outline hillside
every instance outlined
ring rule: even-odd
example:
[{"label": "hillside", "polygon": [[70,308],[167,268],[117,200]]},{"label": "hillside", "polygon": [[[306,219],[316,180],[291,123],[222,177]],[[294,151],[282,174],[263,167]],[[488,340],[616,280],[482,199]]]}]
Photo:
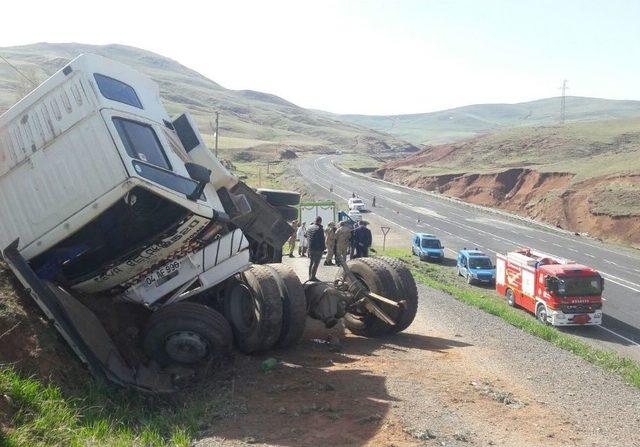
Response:
[{"label": "hillside", "polygon": [[[550,125],[558,123],[560,112],[560,98],[556,97],[515,104],[487,104],[473,105],[429,113],[383,116],[355,115],[339,115],[337,118],[353,123],[391,134],[415,144],[440,144],[459,140],[511,127]],[[566,119],[568,123],[574,122],[604,120],[634,117],[640,117],[640,101],[626,101],[570,96],[566,98]]]},{"label": "hillside", "polygon": [[407,158],[388,163],[375,172],[378,177],[460,198],[470,202],[512,211],[578,232],[586,232],[606,239],[640,246],[640,118],[568,124],[563,126],[513,128],[459,142],[429,147],[423,151]]},{"label": "hillside", "polygon": [[[177,114],[187,110],[195,116],[202,132],[210,136],[212,132],[210,123],[216,110],[220,112],[221,138],[219,142],[221,149],[256,149],[270,151],[276,146],[281,147],[285,146],[300,150],[313,150],[340,149],[367,152],[384,152],[400,150],[417,150],[413,146],[395,137],[339,120],[320,113],[302,108],[271,94],[249,90],[230,90],[173,60],[145,50],[119,45],[98,46],[70,43],[56,44],[41,43],[25,46],[0,48],[0,53],[30,78],[40,82],[62,67],[71,59],[82,53],[95,53],[130,65],[151,77],[160,84],[162,98],[170,114]],[[0,63],[0,113],[7,109],[28,92],[32,87],[27,81],[21,78],[5,63]]]}]

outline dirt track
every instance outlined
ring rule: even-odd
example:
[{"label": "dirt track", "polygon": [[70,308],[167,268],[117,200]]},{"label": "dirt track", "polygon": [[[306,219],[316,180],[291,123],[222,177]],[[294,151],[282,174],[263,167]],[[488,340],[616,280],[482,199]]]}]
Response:
[{"label": "dirt track", "polygon": [[[464,305],[445,294],[421,286],[419,316],[406,333],[384,340],[373,340],[347,335],[338,353],[322,340],[328,334],[315,325],[308,330],[304,340],[298,348],[272,353],[281,362],[271,373],[255,375],[261,359],[238,356],[235,372],[233,396],[235,411],[204,430],[198,446],[274,445],[281,446],[344,446],[493,445],[516,446],[595,445],[626,446],[639,444],[640,393],[610,375],[572,355],[511,327],[499,319]],[[297,269],[302,273],[306,266],[306,259],[294,259]],[[331,268],[322,272],[326,279],[334,273]]]}]

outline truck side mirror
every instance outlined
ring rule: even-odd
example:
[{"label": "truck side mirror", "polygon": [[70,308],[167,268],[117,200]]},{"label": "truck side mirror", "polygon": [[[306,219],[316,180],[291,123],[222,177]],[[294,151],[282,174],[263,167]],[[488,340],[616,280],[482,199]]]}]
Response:
[{"label": "truck side mirror", "polygon": [[202,194],[206,185],[210,180],[211,174],[211,170],[203,166],[196,163],[186,162],[185,167],[190,177],[194,180],[198,182],[198,185],[191,194],[188,195],[187,198],[194,201],[198,199]]}]

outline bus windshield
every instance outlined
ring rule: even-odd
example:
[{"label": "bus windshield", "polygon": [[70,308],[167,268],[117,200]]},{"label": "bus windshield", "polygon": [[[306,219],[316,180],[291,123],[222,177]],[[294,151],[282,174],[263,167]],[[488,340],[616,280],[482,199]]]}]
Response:
[{"label": "bus windshield", "polygon": [[558,277],[558,294],[565,296],[577,296],[600,295],[602,292],[602,279],[598,276],[590,276],[586,277]]}]

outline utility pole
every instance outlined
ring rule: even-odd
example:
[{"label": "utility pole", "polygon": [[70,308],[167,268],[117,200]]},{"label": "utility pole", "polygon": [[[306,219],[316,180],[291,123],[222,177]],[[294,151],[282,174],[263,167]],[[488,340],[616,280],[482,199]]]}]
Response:
[{"label": "utility pole", "polygon": [[215,155],[217,159],[218,157],[218,141],[219,121],[219,113],[217,110],[215,113],[216,117],[215,122],[215,135],[214,133],[215,141],[214,145],[215,149]]},{"label": "utility pole", "polygon": [[567,85],[568,81],[566,80],[567,79],[563,80],[562,85],[560,88],[562,90],[561,103],[560,124],[564,124],[565,123],[566,115],[566,92],[569,88]]}]

